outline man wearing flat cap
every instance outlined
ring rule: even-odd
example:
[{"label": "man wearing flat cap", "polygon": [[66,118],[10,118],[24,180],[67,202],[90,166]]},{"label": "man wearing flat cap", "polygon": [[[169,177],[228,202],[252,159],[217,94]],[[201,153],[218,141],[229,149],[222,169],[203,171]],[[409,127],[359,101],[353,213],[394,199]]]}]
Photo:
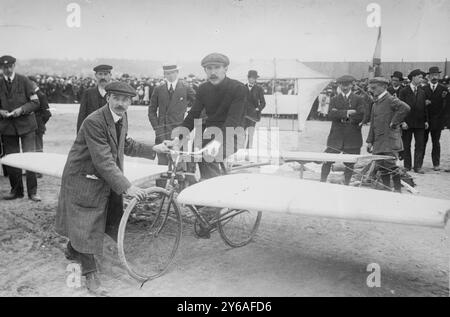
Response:
[{"label": "man wearing flat cap", "polygon": [[[150,100],[150,104],[148,108],[148,118],[155,132],[155,144],[159,144],[166,140],[171,139],[172,130],[180,125],[183,121],[188,107],[192,106],[195,99],[195,91],[185,83],[178,79],[179,69],[174,62],[163,65],[163,69],[165,80],[164,84],[159,86],[154,89]],[[163,154],[158,154],[158,165],[168,165],[167,155]]]},{"label": "man wearing flat cap", "polygon": [[[218,129],[222,131],[222,140],[215,139],[221,144],[219,151],[223,154],[223,158],[231,155],[244,146],[245,136],[244,132],[247,89],[244,84],[236,80],[230,79],[226,75],[230,61],[227,56],[219,53],[212,53],[202,59],[201,65],[204,69],[207,76],[207,81],[199,86],[195,101],[184,121],[181,126],[186,128],[191,132],[194,127],[194,120],[201,118],[202,112],[205,111],[206,117],[203,128],[204,132],[203,145],[205,145],[214,139],[213,136],[209,137],[205,137],[209,131]],[[216,161],[210,162],[204,160],[198,164],[202,178],[209,178],[217,176],[221,174],[220,164]],[[232,134],[227,134],[227,128],[231,128],[234,132],[236,128],[240,128],[242,135]],[[179,138],[175,138],[172,144],[180,144]]]},{"label": "man wearing flat cap", "polygon": [[127,110],[136,92],[132,87],[123,82],[112,82],[105,86],[107,104],[91,114],[83,121],[74,143],[69,153],[63,173],[56,217],[56,232],[70,239],[65,254],[68,259],[77,261],[81,263],[82,275],[86,277],[86,285],[89,290],[96,292],[100,289],[100,283],[96,273],[97,269],[94,254],[102,254],[104,232],[116,241],[117,231],[123,211],[122,195],[125,194],[140,199],[145,196],[144,190],[132,185],[123,172],[124,155],[154,159],[157,151],[166,148],[163,144],[153,147],[135,141],[127,136],[128,127]]},{"label": "man wearing flat cap", "polygon": [[[428,114],[426,106],[426,95],[424,90],[420,87],[424,74],[420,69],[415,69],[407,76],[411,83],[400,91],[399,99],[408,104],[411,109],[402,126],[403,131],[402,136],[404,151],[400,153],[404,161],[404,168],[409,171],[412,167],[416,173],[425,174],[422,168],[423,162],[424,152],[425,130],[428,129]],[[414,162],[412,162],[411,151],[411,147],[413,136],[415,141],[414,156]]]},{"label": "man wearing flat cap", "polygon": [[369,80],[369,90],[373,95],[375,100],[372,109],[369,133],[367,139],[367,151],[376,155],[382,155],[391,156],[393,159],[378,161],[377,166],[380,171],[382,181],[386,189],[391,189],[391,175],[393,182],[395,191],[401,192],[401,179],[398,167],[396,163],[398,157],[398,153],[403,150],[403,146],[401,136],[402,131],[400,126],[409,112],[410,108],[408,105],[397,98],[392,96],[387,90],[388,80],[382,77],[377,77]]},{"label": "man wearing flat cap", "polygon": [[[0,134],[2,138],[3,147],[5,155],[15,153],[35,151],[35,135],[37,128],[36,118],[34,112],[39,111],[40,104],[33,85],[27,77],[16,73],[15,68],[16,59],[8,55],[0,57],[0,63],[3,73],[0,79]],[[6,200],[10,200],[24,197],[24,190],[22,178],[22,170],[8,166],[6,169],[10,180],[11,190],[9,194],[2,198]],[[37,180],[35,172],[26,171],[26,181],[28,197],[33,201],[40,201],[41,199],[37,194]]]},{"label": "man wearing flat cap", "polygon": [[96,87],[89,88],[84,92],[81,98],[79,112],[77,122],[77,134],[80,129],[82,123],[87,116],[93,112],[100,108],[106,104],[106,94],[105,87],[111,80],[112,76],[111,74],[112,66],[103,64],[95,67],[93,69],[97,83]]},{"label": "man wearing flat cap", "polygon": [[387,91],[393,96],[398,98],[400,90],[403,88],[401,84],[402,84],[403,80],[403,75],[402,73],[398,71],[394,71],[393,75],[391,77],[391,84],[388,88]]},{"label": "man wearing flat cap", "polygon": [[[337,79],[337,83],[341,92],[336,96],[331,98],[328,117],[332,122],[330,132],[327,141],[327,147],[325,152],[328,153],[360,154],[362,143],[361,123],[364,118],[367,106],[363,98],[353,93],[352,89],[355,78],[349,75],[345,75]],[[354,164],[349,163],[345,163],[344,182],[347,186],[350,183],[353,172]],[[321,181],[325,183],[331,169],[332,162],[326,162],[322,165],[321,176]]]},{"label": "man wearing flat cap", "polygon": [[441,70],[437,67],[431,67],[428,74],[430,82],[423,88],[426,96],[426,106],[428,114],[428,118],[429,128],[425,131],[424,154],[425,156],[426,147],[429,137],[431,134],[432,146],[432,150],[431,154],[432,158],[433,168],[436,172],[440,170],[440,151],[441,153],[440,141],[441,133],[444,128],[446,115],[445,110],[446,99],[448,92],[447,87],[439,83]]},{"label": "man wearing flat cap", "polygon": [[262,87],[257,84],[257,78],[259,78],[258,74],[256,70],[248,70],[248,83],[246,84],[247,92],[247,105],[245,119],[246,124],[245,125],[247,137],[247,148],[250,148],[253,142],[254,131],[256,123],[260,121],[261,117],[261,112],[264,108],[266,104],[264,96],[264,91]]}]

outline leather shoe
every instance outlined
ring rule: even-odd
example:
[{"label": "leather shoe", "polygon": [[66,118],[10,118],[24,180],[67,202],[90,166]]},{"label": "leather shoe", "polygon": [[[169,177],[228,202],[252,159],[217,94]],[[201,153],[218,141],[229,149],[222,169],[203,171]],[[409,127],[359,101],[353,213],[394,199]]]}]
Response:
[{"label": "leather shoe", "polygon": [[435,171],[440,171],[440,167],[438,166],[434,166],[433,169]]},{"label": "leather shoe", "polygon": [[79,256],[78,255],[75,250],[71,247],[70,242],[69,242],[64,252],[66,259],[70,261],[80,262]]},{"label": "leather shoe", "polygon": [[424,170],[421,168],[417,169],[414,169],[414,172],[418,174],[425,174]]},{"label": "leather shoe", "polygon": [[90,292],[97,296],[108,296],[108,294],[107,290],[102,287],[100,281],[98,277],[97,272],[91,272],[86,274],[86,286],[89,292]]},{"label": "leather shoe", "polygon": [[35,202],[39,202],[41,201],[41,197],[39,195],[35,194],[32,195],[31,196],[30,194],[29,199]]},{"label": "leather shoe", "polygon": [[6,195],[2,198],[5,200],[12,200],[20,198],[23,198],[24,196],[23,194],[21,195],[13,193],[10,193]]}]

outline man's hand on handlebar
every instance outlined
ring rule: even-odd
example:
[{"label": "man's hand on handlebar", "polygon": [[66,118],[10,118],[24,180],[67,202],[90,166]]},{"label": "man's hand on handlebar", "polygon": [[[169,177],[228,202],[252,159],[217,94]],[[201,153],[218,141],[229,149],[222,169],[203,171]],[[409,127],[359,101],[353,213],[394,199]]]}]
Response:
[{"label": "man's hand on handlebar", "polygon": [[130,196],[137,199],[138,200],[142,200],[146,197],[146,193],[145,190],[133,185],[126,191],[126,195]]}]

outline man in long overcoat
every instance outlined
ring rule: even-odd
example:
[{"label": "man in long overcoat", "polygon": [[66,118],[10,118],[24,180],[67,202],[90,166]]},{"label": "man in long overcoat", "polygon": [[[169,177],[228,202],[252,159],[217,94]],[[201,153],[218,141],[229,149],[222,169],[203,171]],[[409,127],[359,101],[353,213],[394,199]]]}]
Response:
[{"label": "man in long overcoat", "polygon": [[116,240],[118,228],[123,211],[122,194],[140,198],[144,197],[144,190],[132,185],[124,175],[123,168],[124,155],[144,157],[154,159],[156,148],[136,142],[127,136],[128,124],[126,111],[131,103],[131,98],[136,95],[135,90],[127,84],[122,82],[114,82],[106,85],[107,97],[107,104],[90,115],[84,120],[76,139],[69,153],[63,174],[56,218],[56,231],[70,240],[67,246],[66,255],[68,259],[81,262],[82,275],[86,277],[86,285],[90,291],[97,291],[100,287],[94,254],[102,254],[104,232]]},{"label": "man in long overcoat", "polygon": [[410,110],[410,108],[406,103],[391,95],[387,92],[388,80],[382,77],[377,77],[369,80],[369,90],[373,93],[375,100],[372,109],[370,128],[367,140],[367,149],[369,153],[380,155],[392,156],[392,159],[378,162],[378,167],[381,171],[381,178],[386,188],[391,188],[391,174],[394,184],[394,188],[397,192],[401,192],[401,181],[396,162],[399,152],[403,150],[403,147],[401,135],[402,131],[400,126],[404,121]]}]

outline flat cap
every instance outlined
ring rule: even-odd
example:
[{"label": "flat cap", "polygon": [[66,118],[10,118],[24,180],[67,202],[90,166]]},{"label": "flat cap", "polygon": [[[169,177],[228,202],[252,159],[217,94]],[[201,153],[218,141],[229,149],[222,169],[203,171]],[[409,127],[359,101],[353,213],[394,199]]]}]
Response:
[{"label": "flat cap", "polygon": [[203,58],[201,62],[201,66],[204,67],[208,66],[209,65],[215,65],[220,64],[225,66],[226,67],[228,66],[230,62],[228,57],[226,55],[219,53],[211,53]]},{"label": "flat cap", "polygon": [[103,64],[99,65],[93,68],[93,71],[96,72],[105,71],[110,72],[113,68],[113,67],[109,65],[108,65]]},{"label": "flat cap", "polygon": [[14,64],[16,62],[16,58],[12,57],[14,56],[7,55],[3,55],[5,56],[0,57],[0,65],[4,65],[6,66]]},{"label": "flat cap", "polygon": [[376,77],[374,78],[373,78],[369,80],[369,84],[383,84],[387,85],[389,84],[389,80],[383,77]]},{"label": "flat cap", "polygon": [[351,83],[357,80],[352,76],[350,75],[345,75],[343,76],[342,76],[338,78],[337,78],[336,82],[339,84]]},{"label": "flat cap", "polygon": [[111,93],[129,96],[133,97],[136,96],[136,91],[128,84],[124,82],[116,81],[110,83],[106,85],[105,89],[107,93]]},{"label": "flat cap", "polygon": [[425,76],[427,74],[419,69],[414,69],[416,70],[411,71],[409,75],[408,74],[408,79],[411,80],[412,80],[412,78],[416,76],[421,75]]}]

